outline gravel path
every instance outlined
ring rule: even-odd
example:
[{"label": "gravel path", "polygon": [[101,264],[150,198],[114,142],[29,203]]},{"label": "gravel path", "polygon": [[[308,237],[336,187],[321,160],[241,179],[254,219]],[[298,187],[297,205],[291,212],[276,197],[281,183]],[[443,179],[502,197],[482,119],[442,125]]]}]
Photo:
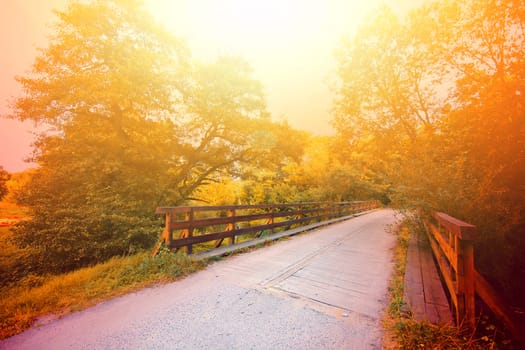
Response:
[{"label": "gravel path", "polygon": [[171,284],[147,289],[108,301],[0,342],[0,349],[326,349],[381,349],[381,329],[379,320],[387,302],[387,288],[392,266],[392,249],[396,239],[386,228],[395,223],[394,212],[390,210],[380,210],[350,220],[307,233],[250,253],[236,255],[213,264],[204,270]]}]

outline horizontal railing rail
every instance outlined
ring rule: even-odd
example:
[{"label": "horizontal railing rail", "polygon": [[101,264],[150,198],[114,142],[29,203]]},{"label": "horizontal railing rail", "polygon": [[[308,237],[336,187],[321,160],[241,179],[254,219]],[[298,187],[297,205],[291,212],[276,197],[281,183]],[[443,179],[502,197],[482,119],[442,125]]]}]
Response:
[{"label": "horizontal railing rail", "polygon": [[475,295],[477,295],[506,326],[520,343],[525,347],[525,325],[523,320],[518,318],[504,300],[475,268],[474,259],[474,243],[477,231],[475,226],[440,212],[432,213],[432,219],[425,222],[426,230],[434,256],[446,286],[448,290],[458,325],[464,324],[474,330],[476,322]]},{"label": "horizontal railing rail", "polygon": [[378,207],[378,201],[355,201],[353,202],[316,202],[281,204],[242,205],[212,206],[194,206],[160,207],[156,209],[156,214],[165,215],[165,226],[159,241],[153,252],[155,256],[163,243],[169,250],[177,250],[184,247],[187,254],[193,254],[195,245],[200,245],[199,250],[213,249],[222,245],[225,239],[229,239],[229,244],[234,245],[238,238],[245,240],[258,238],[265,233],[273,233],[277,231],[289,229],[293,226],[302,226],[314,222],[318,222],[351,215]]}]

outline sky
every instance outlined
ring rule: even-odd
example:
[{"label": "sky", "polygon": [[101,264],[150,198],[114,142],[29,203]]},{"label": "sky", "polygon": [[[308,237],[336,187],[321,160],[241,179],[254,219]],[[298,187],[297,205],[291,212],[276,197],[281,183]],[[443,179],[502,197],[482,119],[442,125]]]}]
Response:
[{"label": "sky", "polygon": [[[360,23],[379,5],[386,4],[401,15],[421,4],[421,0],[180,0],[144,0],[146,9],[160,22],[177,36],[185,39],[195,59],[212,62],[220,54],[231,54],[243,56],[252,66],[255,78],[262,82],[269,110],[276,121],[287,120],[292,127],[309,131],[318,135],[328,135],[332,133],[330,112],[332,100],[330,83],[335,77],[336,66],[334,52],[344,36],[353,36]],[[0,0],[0,115],[9,115],[10,103],[22,92],[14,77],[28,75],[39,49],[46,48],[54,18],[53,9],[64,10],[69,0]],[[0,117],[0,165],[10,172],[19,172],[32,165],[23,161],[31,155],[31,144],[33,140],[34,125]]]}]

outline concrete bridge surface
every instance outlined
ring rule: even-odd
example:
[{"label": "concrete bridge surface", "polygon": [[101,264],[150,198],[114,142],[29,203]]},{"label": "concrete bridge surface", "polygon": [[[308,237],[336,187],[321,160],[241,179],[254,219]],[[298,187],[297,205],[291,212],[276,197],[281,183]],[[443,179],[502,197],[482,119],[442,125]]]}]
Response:
[{"label": "concrete bridge surface", "polygon": [[378,210],[361,216],[290,238],[265,248],[227,258],[210,265],[204,270],[171,284],[150,288],[108,301],[0,342],[0,349],[251,349],[381,349],[382,333],[380,319],[388,301],[387,289],[393,267],[392,254],[395,238],[388,228],[397,222],[392,210]]}]

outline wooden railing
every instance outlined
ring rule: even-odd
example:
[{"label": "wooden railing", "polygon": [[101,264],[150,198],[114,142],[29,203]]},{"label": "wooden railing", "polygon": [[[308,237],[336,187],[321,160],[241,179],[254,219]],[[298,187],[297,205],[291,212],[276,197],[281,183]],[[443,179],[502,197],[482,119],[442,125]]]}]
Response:
[{"label": "wooden railing", "polygon": [[193,254],[195,244],[199,250],[204,250],[216,248],[222,245],[226,238],[231,245],[235,244],[237,238],[244,240],[257,238],[264,234],[268,234],[287,229],[293,226],[300,226],[335,218],[347,216],[378,207],[378,201],[359,201],[357,202],[324,202],[280,204],[246,205],[224,206],[198,206],[160,207],[156,209],[156,214],[165,215],[165,227],[162,233],[159,243],[153,251],[154,256],[163,243],[170,251],[185,247],[187,254]]},{"label": "wooden railing", "polygon": [[435,257],[442,276],[449,293],[456,316],[456,321],[458,325],[464,324],[471,329],[475,329],[476,322],[475,295],[477,294],[480,298],[507,327],[518,341],[525,347],[525,325],[499,295],[496,291],[475,268],[474,261],[474,241],[476,237],[476,227],[468,223],[459,220],[444,213],[437,212],[432,215],[434,222],[426,221],[427,234]]}]

